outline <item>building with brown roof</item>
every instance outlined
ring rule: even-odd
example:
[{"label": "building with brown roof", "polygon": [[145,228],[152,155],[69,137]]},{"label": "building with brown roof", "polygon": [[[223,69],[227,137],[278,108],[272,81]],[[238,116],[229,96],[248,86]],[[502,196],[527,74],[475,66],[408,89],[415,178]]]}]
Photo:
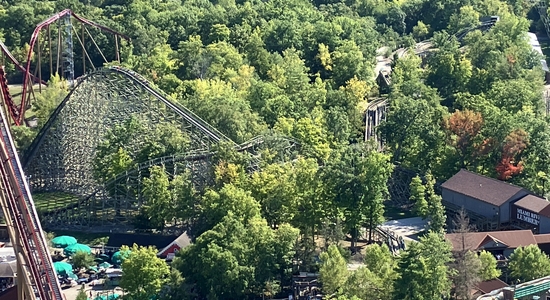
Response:
[{"label": "building with brown roof", "polygon": [[480,296],[484,294],[490,293],[492,291],[500,289],[509,286],[505,282],[497,278],[491,280],[479,282],[475,290],[473,293],[474,296]]},{"label": "building with brown roof", "polygon": [[528,195],[513,203],[511,207],[511,219],[513,224],[519,227],[532,229],[536,233],[550,233],[550,202],[543,198],[532,195]]},{"label": "building with brown roof", "polygon": [[520,187],[508,183],[484,176],[463,169],[441,185],[443,204],[448,207],[457,208],[463,207],[470,215],[477,215],[498,222],[498,224],[509,223],[511,212],[510,208],[512,203],[530,194],[530,192]]},{"label": "building with brown roof", "polygon": [[495,255],[502,255],[507,258],[516,248],[532,245],[538,245],[537,239],[531,230],[514,230],[512,231],[473,232],[465,233],[456,233],[446,234],[446,239],[450,241],[454,251],[468,250],[475,251],[485,250]]},{"label": "building with brown roof", "polygon": [[539,247],[542,251],[548,255],[550,255],[550,234],[539,234],[535,235],[535,238]]}]

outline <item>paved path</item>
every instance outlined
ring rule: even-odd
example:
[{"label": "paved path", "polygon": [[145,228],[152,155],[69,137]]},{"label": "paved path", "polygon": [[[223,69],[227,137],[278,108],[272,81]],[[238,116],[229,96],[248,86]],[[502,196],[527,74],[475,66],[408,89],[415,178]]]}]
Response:
[{"label": "paved path", "polygon": [[[85,286],[85,291],[87,296],[93,300],[96,297],[100,295],[110,295],[114,293],[121,295],[123,295],[122,291],[123,290],[119,288],[113,289],[103,289],[96,287],[91,286],[87,283]],[[77,285],[63,290],[66,300],[75,300],[81,288],[81,285]],[[90,290],[92,293],[92,297],[90,297]]]},{"label": "paved path", "polygon": [[384,229],[392,231],[397,235],[403,237],[405,241],[417,241],[416,233],[417,234],[425,230],[427,225],[427,220],[424,220],[420,217],[410,218],[404,219],[388,221],[379,226]]}]

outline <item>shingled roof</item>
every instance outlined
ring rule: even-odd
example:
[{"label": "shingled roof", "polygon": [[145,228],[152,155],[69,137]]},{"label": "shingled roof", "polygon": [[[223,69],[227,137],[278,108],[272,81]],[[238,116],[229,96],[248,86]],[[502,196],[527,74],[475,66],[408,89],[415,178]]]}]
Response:
[{"label": "shingled roof", "polygon": [[512,197],[523,189],[520,187],[508,183],[484,176],[462,169],[448,180],[441,185],[442,188],[462,194],[496,206],[500,206],[508,201]]},{"label": "shingled roof", "polygon": [[543,198],[538,197],[533,195],[528,195],[513,203],[517,206],[543,216],[550,217],[550,202]]},{"label": "shingled roof", "polygon": [[454,250],[461,250],[464,246],[465,250],[479,251],[479,248],[491,240],[504,244],[509,248],[515,249],[515,248],[538,244],[531,230],[515,230],[513,231],[505,231],[483,232],[474,232],[464,233],[464,240],[462,233],[456,233],[446,234],[446,239],[450,241]]},{"label": "shingled roof", "polygon": [[502,288],[509,286],[505,282],[497,278],[495,279],[490,280],[486,281],[483,281],[477,284],[477,290],[482,294],[491,293],[489,292]]}]

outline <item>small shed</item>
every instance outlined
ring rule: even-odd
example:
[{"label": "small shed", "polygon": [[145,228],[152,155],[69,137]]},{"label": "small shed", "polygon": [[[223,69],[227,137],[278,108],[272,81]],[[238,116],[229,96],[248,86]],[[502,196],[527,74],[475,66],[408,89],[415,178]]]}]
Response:
[{"label": "small shed", "polygon": [[443,204],[447,206],[459,207],[463,207],[467,212],[482,216],[488,219],[495,220],[501,224],[510,222],[510,203],[514,202],[530,194],[530,192],[518,186],[502,181],[491,178],[463,169],[441,185]]},{"label": "small shed", "polygon": [[168,260],[172,260],[177,252],[191,244],[191,241],[186,231],[177,238],[165,247],[160,250],[156,255],[162,258],[166,258]]}]

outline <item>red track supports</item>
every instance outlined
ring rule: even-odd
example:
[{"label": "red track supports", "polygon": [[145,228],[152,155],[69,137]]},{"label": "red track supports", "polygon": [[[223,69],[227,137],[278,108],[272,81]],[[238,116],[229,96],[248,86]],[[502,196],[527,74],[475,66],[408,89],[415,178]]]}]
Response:
[{"label": "red track supports", "polygon": [[0,110],[0,186],[1,190],[0,197],[1,206],[10,228],[10,238],[17,248],[17,257],[19,266],[23,271],[25,281],[17,283],[27,287],[18,291],[25,293],[29,300],[39,299],[44,300],[63,300],[63,294],[58,281],[47,245],[26,180],[16,150],[5,114]]},{"label": "red track supports", "polygon": [[[129,40],[129,37],[94,22],[81,17],[75,14],[71,10],[67,9],[54,15],[37,25],[31,37],[30,44],[30,49],[27,55],[27,59],[25,67],[17,66],[24,71],[21,104],[17,107],[10,107],[9,111],[16,125],[19,125],[23,123],[28,91],[28,84],[31,78],[32,79],[30,68],[31,68],[31,60],[35,45],[38,39],[39,32],[55,22],[66,16],[71,16],[83,24],[91,26],[120,37]],[[2,49],[7,53],[10,53],[6,49]],[[11,61],[16,62],[15,57]],[[58,63],[59,61],[59,55],[58,57]]]}]

